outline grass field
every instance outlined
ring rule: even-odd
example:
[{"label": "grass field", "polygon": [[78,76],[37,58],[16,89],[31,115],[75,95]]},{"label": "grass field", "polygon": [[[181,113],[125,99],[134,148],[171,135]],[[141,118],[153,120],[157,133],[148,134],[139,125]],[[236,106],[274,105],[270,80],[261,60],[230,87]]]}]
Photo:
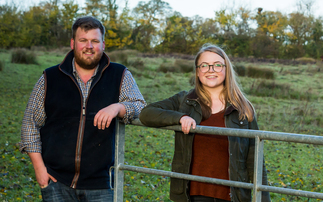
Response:
[{"label": "grass field", "polygon": [[[240,83],[248,97],[255,107],[260,130],[285,132],[315,135],[322,135],[323,129],[323,71],[321,65],[310,65],[287,66],[275,64],[242,64],[246,66],[250,65],[260,68],[266,68],[274,70],[276,79],[268,80],[258,78],[240,77]],[[37,60],[40,65],[34,65],[14,64],[10,63],[10,51],[0,51],[0,61],[4,61],[4,66],[0,74],[0,87],[1,91],[0,104],[0,201],[41,201],[40,190],[34,176],[34,172],[28,156],[19,152],[17,144],[20,140],[20,129],[24,110],[33,87],[44,69],[60,62],[64,58],[65,52],[37,52]],[[322,156],[323,150],[322,146],[274,141],[265,141],[265,161],[268,171],[269,185],[318,192],[323,192],[323,160]],[[128,125],[126,129],[126,149],[125,160],[126,164],[158,169],[169,170],[173,153],[174,142],[173,132],[164,130]],[[166,98],[182,90],[188,90],[192,88],[189,83],[192,73],[164,73],[157,70],[162,63],[174,64],[175,58],[141,58],[144,64],[141,68],[132,67],[133,61],[138,60],[135,53],[129,55],[127,68],[132,72],[141,91],[148,103]],[[125,172],[124,195],[124,201],[170,201],[168,196],[169,188],[169,179],[164,177]],[[290,196],[279,194],[271,194],[272,201],[323,201],[321,200]]]}]

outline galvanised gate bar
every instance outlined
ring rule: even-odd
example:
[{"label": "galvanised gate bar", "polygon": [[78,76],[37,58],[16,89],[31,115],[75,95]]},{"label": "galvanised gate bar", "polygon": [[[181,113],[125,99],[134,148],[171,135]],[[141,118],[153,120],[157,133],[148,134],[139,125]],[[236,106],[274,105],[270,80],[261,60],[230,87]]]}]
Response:
[{"label": "galvanised gate bar", "polygon": [[[250,138],[255,138],[255,144],[254,183],[248,183],[226,180],[204,177],[167,171],[133,166],[124,164],[125,140],[125,126],[121,121],[116,121],[115,163],[115,166],[109,170],[114,169],[115,178],[113,187],[114,191],[114,202],[123,202],[124,170],[125,170],[143,173],[170,177],[209,183],[224,185],[228,186],[244,188],[253,190],[253,202],[261,202],[261,192],[264,191],[297,196],[310,198],[323,199],[323,193],[321,193],[306,191],[284,188],[262,185],[262,168],[264,152],[264,140],[284,141],[288,142],[303,143],[319,145],[323,145],[323,136],[318,136],[288,133],[253,130],[246,130],[214,127],[202,126],[196,126],[196,129],[190,131],[195,133],[212,134],[228,136],[234,136]],[[175,126],[161,127],[161,129],[181,131],[181,126],[177,125]],[[136,119],[130,124],[134,125],[143,126],[139,119]]]}]

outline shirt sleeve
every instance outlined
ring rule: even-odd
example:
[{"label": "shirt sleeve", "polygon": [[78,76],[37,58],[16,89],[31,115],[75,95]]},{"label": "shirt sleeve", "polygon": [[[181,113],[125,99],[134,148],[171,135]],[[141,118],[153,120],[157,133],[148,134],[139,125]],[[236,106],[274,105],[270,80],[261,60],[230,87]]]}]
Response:
[{"label": "shirt sleeve", "polygon": [[134,119],[138,117],[141,111],[146,105],[146,103],[134,79],[130,71],[126,70],[122,81],[121,90],[119,98],[119,103],[123,104],[125,106],[126,112],[126,113],[123,118],[124,123],[129,123]]},{"label": "shirt sleeve", "polygon": [[21,142],[19,143],[20,151],[24,153],[34,152],[41,153],[40,128],[44,125],[46,117],[44,106],[45,81],[43,74],[34,87],[28,102],[24,115],[22,123],[21,132]]}]

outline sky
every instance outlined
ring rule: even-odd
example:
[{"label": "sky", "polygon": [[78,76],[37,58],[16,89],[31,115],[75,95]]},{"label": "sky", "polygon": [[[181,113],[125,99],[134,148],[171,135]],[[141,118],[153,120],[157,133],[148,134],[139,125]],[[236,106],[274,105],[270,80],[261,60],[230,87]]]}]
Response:
[{"label": "sky", "polygon": [[[256,12],[258,7],[262,7],[264,11],[279,11],[286,14],[290,13],[297,10],[297,3],[301,0],[163,0],[169,3],[173,10],[178,11],[185,17],[191,17],[195,15],[199,15],[205,18],[212,18],[215,16],[214,11],[216,11],[225,8],[229,9],[232,8],[235,10],[241,6],[249,9]],[[302,0],[305,2],[314,1],[313,5],[312,10],[316,17],[323,16],[323,0]],[[136,6],[140,0],[129,0],[129,7],[132,8]],[[118,0],[121,2],[123,0]],[[148,2],[148,0],[143,1]]]},{"label": "sky", "polygon": [[[297,2],[301,1],[306,2],[313,2],[312,11],[316,17],[323,16],[323,0],[163,0],[169,3],[173,10],[180,12],[183,16],[188,17],[193,17],[194,15],[198,15],[205,18],[212,18],[215,16],[214,12],[224,8],[236,10],[238,8],[242,6],[256,13],[258,7],[262,7],[264,11],[279,11],[285,14],[288,14],[292,12],[297,10]],[[31,5],[38,4],[41,0],[33,0],[29,1],[21,0],[0,0],[0,5],[3,4],[12,2],[29,7]],[[131,9],[137,5],[140,0],[128,0],[128,7]],[[125,3],[125,0],[117,0],[118,7],[124,7]],[[80,5],[84,5],[85,0],[73,0]],[[147,2],[150,0],[141,0]],[[66,0],[61,0],[59,1],[63,2]]]}]

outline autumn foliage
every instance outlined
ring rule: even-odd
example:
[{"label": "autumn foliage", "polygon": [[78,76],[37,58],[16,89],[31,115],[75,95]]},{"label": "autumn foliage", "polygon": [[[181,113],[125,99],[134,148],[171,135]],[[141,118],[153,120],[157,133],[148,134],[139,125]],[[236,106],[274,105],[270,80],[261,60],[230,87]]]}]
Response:
[{"label": "autumn foliage", "polygon": [[317,59],[321,58],[323,54],[323,17],[314,17],[311,11],[313,4],[309,3],[299,3],[298,8],[291,13],[285,14],[278,11],[267,11],[265,7],[254,11],[243,7],[231,8],[223,8],[214,12],[214,18],[204,18],[200,16],[193,16],[187,17],[172,9],[168,3],[161,0],[140,1],[137,6],[131,9],[127,6],[129,1],[125,1],[125,5],[118,5],[116,0],[86,0],[83,8],[72,0],[64,1],[47,0],[23,10],[12,4],[7,3],[0,5],[0,48],[10,49],[15,48],[24,48],[31,49],[36,46],[51,48],[69,46],[71,35],[71,27],[73,22],[78,16],[91,15],[96,17],[102,21],[106,29],[105,41],[107,51],[126,49],[134,49],[141,52],[158,53],[180,53],[194,55],[205,42],[221,45],[232,57],[243,57],[292,59],[306,57]]}]

